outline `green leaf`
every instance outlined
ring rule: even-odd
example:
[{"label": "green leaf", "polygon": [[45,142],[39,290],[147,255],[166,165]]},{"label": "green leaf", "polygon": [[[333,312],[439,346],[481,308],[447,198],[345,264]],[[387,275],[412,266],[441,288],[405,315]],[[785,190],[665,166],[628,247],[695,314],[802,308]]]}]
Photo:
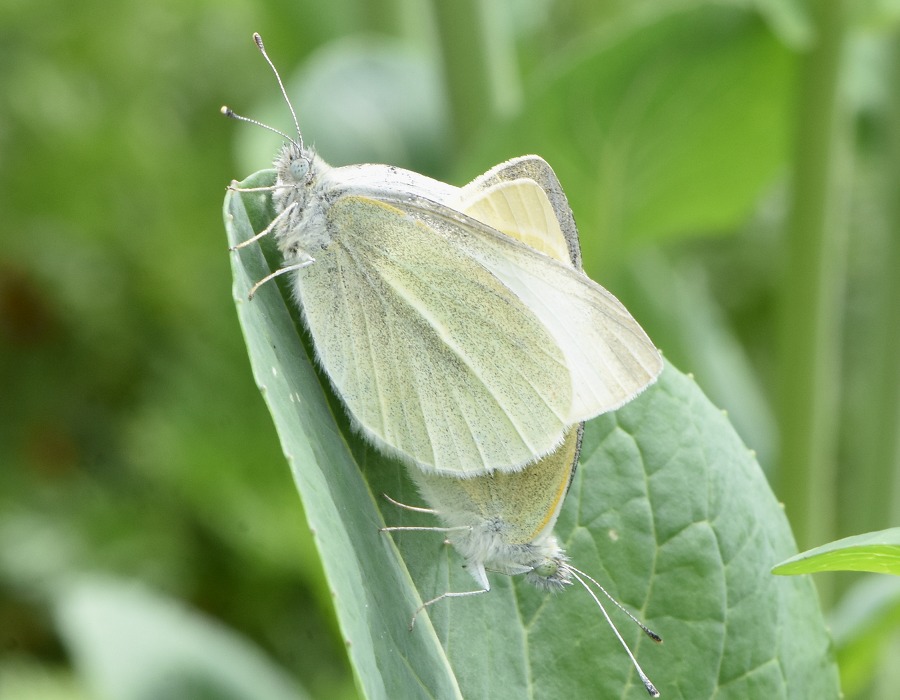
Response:
[{"label": "green leaf", "polygon": [[138,584],[97,577],[66,585],[56,596],[56,617],[63,637],[81,674],[96,697],[120,700],[149,700],[156,697],[174,700],[252,700],[256,698],[275,700],[304,700],[306,696],[287,675],[268,660],[257,647],[221,625],[186,608],[181,603],[152,592]]},{"label": "green leaf", "polygon": [[515,119],[489,130],[478,147],[475,170],[524,152],[536,152],[552,163],[566,190],[582,231],[585,260],[607,260],[623,247],[621,241],[660,239],[726,230],[742,221],[785,161],[789,136],[793,57],[755,14],[730,7],[703,5],[698,8],[674,13],[590,43],[587,51],[569,57],[526,98],[527,108]]},{"label": "green leaf", "polygon": [[791,575],[813,573],[824,571],[865,571],[877,573],[900,574],[900,527],[848,537],[807,551],[796,555],[774,567],[772,573],[783,575]]},{"label": "green leaf", "polygon": [[[376,504],[377,495],[369,488],[328,403],[285,300],[276,284],[263,285],[252,301],[248,301],[249,288],[269,271],[265,258],[257,245],[231,254],[234,277],[234,297],[257,382],[272,413],[330,581],[338,615],[352,663],[365,698],[426,697],[462,697],[440,644],[428,623],[417,625],[412,633],[407,629],[412,613],[422,602],[391,539],[378,530],[385,525]],[[247,239],[271,220],[271,208],[267,194],[229,195],[225,199],[225,216],[230,246]],[[241,184],[245,187],[258,187],[273,183],[273,172],[265,170]]]},{"label": "green leaf", "polygon": [[[623,409],[591,421],[586,428],[581,464],[555,531],[575,565],[594,576],[668,642],[656,647],[616,610],[611,611],[645,670],[666,698],[736,697],[836,697],[839,685],[831,647],[811,581],[770,577],[767,563],[796,550],[787,521],[750,451],[743,445],[721,411],[711,404],[692,380],[668,365],[659,382]],[[472,590],[475,586],[439,533],[406,532],[390,537],[377,531],[382,525],[434,524],[429,516],[397,508],[380,497],[384,493],[409,505],[422,505],[402,466],[367,447],[352,430],[326,379],[316,373],[287,290],[269,282],[248,302],[248,288],[270,271],[259,245],[233,252],[234,296],[255,376],[272,413],[318,545],[360,689],[365,698],[647,697],[627,658],[586,592],[573,589],[559,595],[546,594],[519,580],[493,574],[490,594],[440,602],[420,616],[412,633],[406,627],[420,603],[447,591]],[[272,212],[266,193],[229,193],[224,206],[230,244],[242,242],[270,223]],[[241,184],[246,188],[273,183],[273,173],[265,170]]]}]

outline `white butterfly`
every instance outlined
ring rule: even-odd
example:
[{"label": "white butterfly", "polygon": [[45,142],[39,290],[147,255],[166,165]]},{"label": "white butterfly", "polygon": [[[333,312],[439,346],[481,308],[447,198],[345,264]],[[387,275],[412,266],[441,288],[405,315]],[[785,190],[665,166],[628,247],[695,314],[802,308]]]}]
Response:
[{"label": "white butterfly", "polygon": [[313,341],[318,360],[357,427],[376,446],[430,472],[460,476],[517,470],[556,449],[568,427],[624,404],[653,382],[663,367],[659,353],[638,324],[615,297],[582,273],[530,244],[558,238],[544,235],[548,227],[562,231],[562,241],[578,237],[564,193],[550,166],[538,156],[525,156],[500,164],[461,189],[388,165],[359,165],[331,168],[303,142],[297,125],[298,138],[289,140],[275,159],[276,183],[271,191],[278,217],[258,237],[273,232],[285,264],[274,275],[292,272],[294,294]]}]

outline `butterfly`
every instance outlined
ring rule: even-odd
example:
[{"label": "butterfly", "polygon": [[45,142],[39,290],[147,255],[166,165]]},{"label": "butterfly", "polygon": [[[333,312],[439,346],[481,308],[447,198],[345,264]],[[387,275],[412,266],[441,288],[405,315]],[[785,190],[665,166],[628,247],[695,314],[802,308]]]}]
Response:
[{"label": "butterfly", "polygon": [[[461,189],[395,166],[367,164],[332,168],[304,143],[297,118],[277,77],[298,129],[296,138],[289,137],[275,159],[276,182],[270,190],[276,214],[269,226],[237,249],[271,233],[282,256],[283,266],[256,284],[290,273],[292,292],[314,344],[316,359],[344,404],[355,428],[379,449],[429,473],[463,476],[518,470],[559,448],[570,426],[625,404],[656,379],[663,366],[659,352],[632,316],[614,296],[576,268],[541,247],[577,243],[575,223],[559,181],[548,164],[536,155],[503,162]],[[274,70],[259,36],[256,43]],[[223,108],[233,118],[257,123]]]}]

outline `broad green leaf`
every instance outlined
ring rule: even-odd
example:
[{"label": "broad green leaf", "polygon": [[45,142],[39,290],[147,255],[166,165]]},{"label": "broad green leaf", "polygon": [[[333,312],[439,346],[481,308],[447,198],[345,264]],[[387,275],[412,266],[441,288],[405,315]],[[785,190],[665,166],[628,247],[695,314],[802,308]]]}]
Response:
[{"label": "broad green leaf", "polygon": [[900,527],[844,538],[796,555],[774,567],[771,572],[781,575],[791,575],[813,573],[824,571],[864,571],[900,575]]},{"label": "broad green leaf", "polygon": [[[668,365],[658,383],[621,410],[594,420],[587,425],[581,464],[556,529],[575,566],[587,571],[667,641],[655,646],[617,610],[610,611],[649,676],[666,698],[837,697],[838,685],[832,650],[811,581],[771,577],[768,562],[796,551],[785,516],[754,459],[721,412],[709,402],[691,379]],[[472,590],[475,586],[439,533],[405,532],[389,537],[377,531],[383,525],[434,524],[429,516],[395,507],[381,497],[383,493],[409,505],[423,505],[400,465],[364,445],[313,364],[288,293],[273,283],[265,284],[251,302],[245,297],[250,286],[270,271],[258,245],[232,253],[235,300],[257,381],[268,403],[318,543],[359,687],[366,698],[647,697],[627,658],[586,592],[573,588],[557,595],[546,594],[519,580],[493,574],[491,593],[437,604],[420,616],[412,633],[406,627],[419,602],[444,592]],[[225,214],[230,244],[245,240],[268,224],[273,214],[264,192],[227,195]],[[262,171],[242,184],[248,188],[272,183],[272,171]]]},{"label": "broad green leaf", "polygon": [[742,220],[785,161],[789,139],[793,57],[754,13],[710,4],[672,14],[591,43],[588,50],[567,59],[530,91],[524,111],[517,118],[488,130],[478,148],[474,168],[481,169],[522,152],[536,152],[553,164],[577,215],[586,260],[608,260],[625,241],[659,239],[727,230]]},{"label": "broad green leaf", "polygon": [[652,328],[656,342],[665,348],[667,358],[681,367],[694,372],[708,397],[726,410],[732,423],[747,444],[751,445],[762,465],[772,465],[776,430],[763,386],[746,349],[740,342],[709,282],[706,272],[700,265],[688,260],[675,260],[656,250],[648,250],[630,260],[626,275],[616,278],[616,293],[629,299],[629,307],[646,328]]},{"label": "broad green leaf", "polygon": [[149,700],[153,698],[172,700],[192,700],[199,697],[214,700],[303,700],[307,697],[286,674],[265,657],[257,647],[221,625],[186,608],[181,603],[150,591],[136,583],[106,578],[89,578],[63,586],[56,598],[56,614],[61,633],[80,673],[95,697],[113,700]]}]

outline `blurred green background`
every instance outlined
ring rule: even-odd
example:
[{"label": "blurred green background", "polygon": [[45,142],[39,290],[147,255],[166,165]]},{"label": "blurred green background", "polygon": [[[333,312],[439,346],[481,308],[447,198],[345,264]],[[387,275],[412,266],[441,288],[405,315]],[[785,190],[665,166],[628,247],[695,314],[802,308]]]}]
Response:
[{"label": "blurred green background", "polygon": [[[311,697],[356,697],[318,561],[269,416],[254,385],[233,306],[220,207],[226,183],[269,165],[280,139],[217,114],[222,104],[285,130],[293,129],[271,74],[249,39],[258,30],[289,85],[306,138],[334,165],[375,160],[407,167],[460,185],[505,158],[537,151],[555,167],[579,222],[588,272],[624,300],[666,355],[728,412],[745,441],[755,449],[794,526],[800,548],[900,523],[900,6],[898,0],[677,2],[654,0],[435,0],[106,3],[7,0],[0,9],[0,476],[0,698],[94,698],[105,692],[96,656],[117,637],[94,634],[118,604],[162,621],[175,598],[218,624],[179,615],[162,640],[198,633],[231,637],[283,688],[304,687]],[[898,672],[883,660],[897,655],[900,592],[892,580],[842,575],[817,577],[826,610],[832,610],[846,691],[850,697],[887,697]],[[97,573],[143,585],[123,601]]]}]

